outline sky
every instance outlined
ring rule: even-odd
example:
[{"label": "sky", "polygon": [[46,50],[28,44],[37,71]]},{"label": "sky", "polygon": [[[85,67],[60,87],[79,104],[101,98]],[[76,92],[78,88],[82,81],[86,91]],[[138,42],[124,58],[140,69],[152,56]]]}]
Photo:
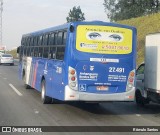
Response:
[{"label": "sky", "polygon": [[66,23],[66,17],[67,17],[70,10],[71,9],[75,6],[80,6],[82,11],[82,12],[86,13],[85,14],[86,21],[100,20],[101,21],[109,21],[106,14],[105,13],[103,4],[104,0],[3,0],[4,3],[3,8],[3,45],[7,47],[7,49],[12,49],[20,45],[22,35],[28,33],[46,28],[47,28],[59,25]]}]

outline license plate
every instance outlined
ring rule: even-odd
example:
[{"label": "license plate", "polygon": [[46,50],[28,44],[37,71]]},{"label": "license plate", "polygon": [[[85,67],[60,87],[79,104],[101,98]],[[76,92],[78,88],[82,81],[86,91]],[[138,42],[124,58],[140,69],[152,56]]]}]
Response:
[{"label": "license plate", "polygon": [[107,91],[109,89],[108,86],[97,86],[97,90],[102,91]]}]

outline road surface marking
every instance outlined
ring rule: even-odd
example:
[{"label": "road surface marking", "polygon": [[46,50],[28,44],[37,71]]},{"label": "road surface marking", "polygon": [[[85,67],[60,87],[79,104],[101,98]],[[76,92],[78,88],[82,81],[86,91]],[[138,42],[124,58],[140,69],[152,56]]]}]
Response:
[{"label": "road surface marking", "polygon": [[5,80],[7,80],[7,78],[2,78]]},{"label": "road surface marking", "polygon": [[36,109],[34,109],[34,113],[37,114],[39,114],[39,111]]},{"label": "road surface marking", "polygon": [[140,114],[136,114],[137,118],[138,117],[142,116]]},{"label": "road surface marking", "polygon": [[8,85],[20,96],[24,96],[11,84]]}]

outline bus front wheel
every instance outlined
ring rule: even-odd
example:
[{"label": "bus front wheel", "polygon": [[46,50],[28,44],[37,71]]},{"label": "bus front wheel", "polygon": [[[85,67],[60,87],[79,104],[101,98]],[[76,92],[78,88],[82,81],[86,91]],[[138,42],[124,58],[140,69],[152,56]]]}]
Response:
[{"label": "bus front wheel", "polygon": [[52,98],[48,97],[47,95],[46,97],[46,83],[44,79],[41,84],[41,97],[43,104],[48,104],[52,103]]}]

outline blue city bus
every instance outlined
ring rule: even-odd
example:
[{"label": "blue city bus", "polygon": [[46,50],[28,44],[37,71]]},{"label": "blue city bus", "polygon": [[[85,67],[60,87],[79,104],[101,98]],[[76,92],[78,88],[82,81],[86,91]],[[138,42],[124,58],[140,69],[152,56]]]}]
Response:
[{"label": "blue city bus", "polygon": [[135,89],[135,80],[136,58],[136,37],[137,35],[136,28],[129,26],[119,24],[97,21],[93,21],[91,22],[73,22],[58,26],[23,35],[22,38],[21,45],[18,49],[17,52],[20,58],[19,67],[19,77],[24,81],[26,89],[33,88],[41,92],[41,97],[44,104],[56,101],[52,99],[64,101],[74,101],[95,102],[118,101],[134,101]]}]

